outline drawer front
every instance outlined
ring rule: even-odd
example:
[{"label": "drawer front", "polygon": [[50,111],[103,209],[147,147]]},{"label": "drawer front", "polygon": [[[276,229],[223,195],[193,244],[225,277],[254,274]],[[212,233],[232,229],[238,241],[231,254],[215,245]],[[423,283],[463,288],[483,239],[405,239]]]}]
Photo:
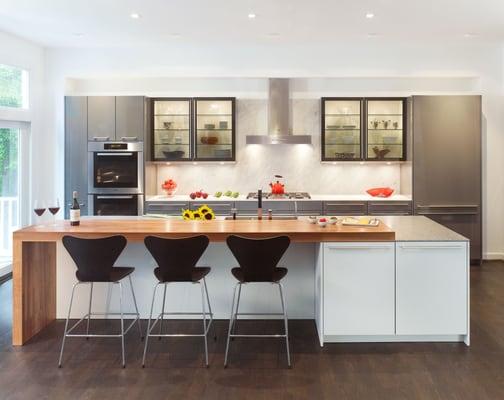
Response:
[{"label": "drawer front", "polygon": [[[262,205],[264,215],[268,214],[267,213],[268,209],[272,210],[273,214],[288,215],[295,215],[295,201],[271,201],[263,200]],[[252,215],[257,213],[257,201],[243,201],[241,202],[235,202],[238,214]]]},{"label": "drawer front", "polygon": [[412,215],[412,202],[408,201],[403,202],[395,201],[380,201],[376,202],[370,201],[372,202],[368,202],[368,211],[369,215]]},{"label": "drawer front", "polygon": [[324,202],[324,215],[367,215],[367,202],[332,202]]},{"label": "drawer front", "polygon": [[157,214],[178,215],[182,215],[182,209],[186,209],[190,207],[188,202],[145,202],[145,212],[148,214]]},{"label": "drawer front", "polygon": [[321,201],[297,201],[296,204],[297,210],[297,214],[300,215],[319,215],[323,214],[323,202]]},{"label": "drawer front", "polygon": [[214,212],[217,215],[224,215],[226,216],[231,215],[231,210],[234,206],[234,202],[229,202],[225,201],[219,202],[204,202],[197,201],[199,202],[191,202],[190,205],[191,210],[195,210],[202,206],[202,205],[206,205],[210,207]]}]

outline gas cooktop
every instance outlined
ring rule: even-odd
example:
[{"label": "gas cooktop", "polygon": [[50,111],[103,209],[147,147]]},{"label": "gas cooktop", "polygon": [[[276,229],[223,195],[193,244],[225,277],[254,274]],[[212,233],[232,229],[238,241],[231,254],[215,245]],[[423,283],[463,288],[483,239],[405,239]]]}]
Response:
[{"label": "gas cooktop", "polygon": [[[269,193],[263,193],[263,198],[266,199],[311,199],[310,195],[306,192],[287,192],[282,195],[280,195]],[[247,195],[247,199],[257,199],[258,197],[257,192],[252,192]]]}]

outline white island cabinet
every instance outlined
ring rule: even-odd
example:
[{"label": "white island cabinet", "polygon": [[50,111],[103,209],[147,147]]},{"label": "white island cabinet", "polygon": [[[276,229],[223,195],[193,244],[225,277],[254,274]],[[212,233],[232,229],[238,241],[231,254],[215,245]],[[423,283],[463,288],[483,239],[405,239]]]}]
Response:
[{"label": "white island cabinet", "polygon": [[333,342],[463,342],[469,345],[470,332],[469,301],[469,240],[428,219],[416,217],[384,217],[385,222],[397,232],[395,242],[375,243],[320,243],[316,255],[315,292],[315,317],[320,343]]},{"label": "white island cabinet", "polygon": [[396,334],[401,335],[467,335],[468,331],[468,257],[467,253],[468,247],[466,242],[396,242]]}]

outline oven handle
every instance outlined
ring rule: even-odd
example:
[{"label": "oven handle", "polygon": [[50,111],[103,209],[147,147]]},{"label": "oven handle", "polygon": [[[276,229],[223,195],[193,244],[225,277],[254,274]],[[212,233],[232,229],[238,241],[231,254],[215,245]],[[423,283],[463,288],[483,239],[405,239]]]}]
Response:
[{"label": "oven handle", "polygon": [[92,140],[97,141],[106,141],[110,140],[110,137],[108,136],[98,137],[96,136],[92,138],[94,139]]},{"label": "oven handle", "polygon": [[130,152],[111,152],[109,153],[97,153],[98,156],[131,156],[134,154]]},{"label": "oven handle", "polygon": [[125,137],[121,137],[121,141],[138,141],[138,137],[136,136],[123,136]]},{"label": "oven handle", "polygon": [[104,195],[99,195],[98,194],[97,199],[133,199],[133,195],[128,195],[130,196],[124,195],[112,195],[108,196]]}]

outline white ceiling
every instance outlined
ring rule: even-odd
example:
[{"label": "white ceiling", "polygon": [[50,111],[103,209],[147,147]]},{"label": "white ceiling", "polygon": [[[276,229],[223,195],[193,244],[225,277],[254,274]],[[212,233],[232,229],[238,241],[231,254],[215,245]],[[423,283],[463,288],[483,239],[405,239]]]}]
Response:
[{"label": "white ceiling", "polygon": [[[0,30],[18,35],[44,45],[54,47],[107,47],[170,44],[233,45],[307,44],[314,43],[322,44],[347,43],[361,40],[383,42],[403,41],[437,43],[460,41],[493,42],[504,42],[504,0],[277,0],[25,0],[0,0]],[[132,12],[140,13],[141,18],[135,20],[129,17]],[[372,20],[364,17],[367,12],[374,12],[375,16]],[[256,13],[256,19],[248,19],[248,13]]]}]

